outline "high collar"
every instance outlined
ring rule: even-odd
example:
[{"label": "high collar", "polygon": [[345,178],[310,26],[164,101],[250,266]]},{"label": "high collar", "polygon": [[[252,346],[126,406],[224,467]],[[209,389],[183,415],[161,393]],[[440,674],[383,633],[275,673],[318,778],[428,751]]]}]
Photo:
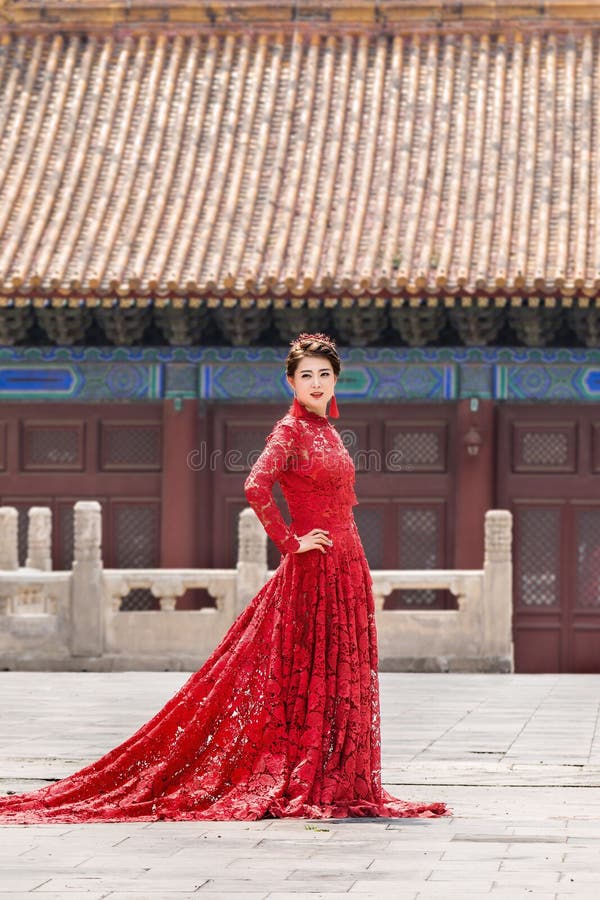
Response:
[{"label": "high collar", "polygon": [[330,424],[327,416],[322,416],[309,410],[297,400],[290,406],[289,413],[296,418],[302,418],[315,423],[323,427]]}]

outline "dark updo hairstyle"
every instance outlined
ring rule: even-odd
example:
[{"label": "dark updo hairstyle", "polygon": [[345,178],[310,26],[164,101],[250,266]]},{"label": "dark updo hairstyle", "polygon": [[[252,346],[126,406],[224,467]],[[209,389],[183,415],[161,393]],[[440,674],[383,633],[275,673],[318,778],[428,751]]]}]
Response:
[{"label": "dark updo hairstyle", "polygon": [[292,343],[286,361],[286,375],[292,378],[301,360],[306,357],[324,357],[330,361],[335,377],[339,375],[341,368],[341,361],[333,340],[323,333],[310,334],[302,333]]}]

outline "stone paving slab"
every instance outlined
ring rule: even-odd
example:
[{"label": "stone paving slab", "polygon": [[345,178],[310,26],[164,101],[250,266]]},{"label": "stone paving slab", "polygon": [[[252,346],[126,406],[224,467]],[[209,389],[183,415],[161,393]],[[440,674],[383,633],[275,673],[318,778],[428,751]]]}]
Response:
[{"label": "stone paving slab", "polygon": [[[468,900],[481,897],[541,900],[598,900],[600,874],[600,676],[413,675],[385,673],[382,677],[383,780],[391,792],[405,799],[444,800],[452,806],[454,816],[438,820],[265,820],[260,822],[134,823],[75,825],[5,826],[0,828],[0,900],[23,900],[38,895],[48,900],[183,900],[187,898],[263,900],[333,900],[341,895],[376,900]],[[183,673],[56,673],[0,672],[0,790],[28,790],[74,771],[119,743],[152,715],[187,678]]]}]

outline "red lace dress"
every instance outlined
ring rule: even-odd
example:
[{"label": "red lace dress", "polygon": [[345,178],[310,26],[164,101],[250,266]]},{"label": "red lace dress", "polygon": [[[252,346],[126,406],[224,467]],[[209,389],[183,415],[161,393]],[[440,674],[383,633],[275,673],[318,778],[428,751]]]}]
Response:
[{"label": "red lace dress", "polygon": [[[36,792],[0,798],[0,821],[22,823],[139,820],[259,819],[263,817],[430,817],[446,814],[445,805],[403,802],[390,796],[381,786],[379,705],[376,637],[371,578],[352,513],[355,498],[353,464],[335,428],[325,418],[304,410],[301,416],[286,415],[275,426],[245,483],[246,497],[284,557],[276,571],[234,623],[212,655],[157,714],[125,742],[79,772]],[[297,537],[316,527],[328,528],[334,543],[324,554],[317,550],[296,554]],[[279,480],[292,517],[292,528],[287,527],[272,496],[272,486]]]}]

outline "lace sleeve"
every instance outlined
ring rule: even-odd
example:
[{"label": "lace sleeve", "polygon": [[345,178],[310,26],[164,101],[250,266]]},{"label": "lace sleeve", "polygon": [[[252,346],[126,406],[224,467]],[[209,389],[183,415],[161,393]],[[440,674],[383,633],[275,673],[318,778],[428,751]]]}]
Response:
[{"label": "lace sleeve", "polygon": [[300,545],[299,541],[285,522],[272,494],[273,486],[285,468],[293,452],[295,442],[293,428],[279,421],[267,439],[266,446],[252,468],[244,484],[245,496],[257,515],[268,535],[282,553],[295,552]]}]

